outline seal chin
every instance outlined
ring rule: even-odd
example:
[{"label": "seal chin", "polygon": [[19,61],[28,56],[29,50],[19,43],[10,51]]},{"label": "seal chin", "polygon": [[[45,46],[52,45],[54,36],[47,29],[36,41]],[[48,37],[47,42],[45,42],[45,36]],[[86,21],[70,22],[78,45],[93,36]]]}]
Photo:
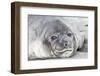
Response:
[{"label": "seal chin", "polygon": [[68,51],[67,49],[67,51],[60,55],[60,57],[71,57],[73,54],[73,50]]}]

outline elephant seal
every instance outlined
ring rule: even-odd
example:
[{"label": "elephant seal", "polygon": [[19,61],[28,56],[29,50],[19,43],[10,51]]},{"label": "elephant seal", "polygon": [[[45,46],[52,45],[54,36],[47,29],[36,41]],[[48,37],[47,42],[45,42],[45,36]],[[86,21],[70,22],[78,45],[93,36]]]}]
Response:
[{"label": "elephant seal", "polygon": [[47,21],[48,20],[43,19],[40,21],[42,21],[39,25],[35,31],[36,35],[36,39],[34,39],[34,41],[30,44],[29,49],[29,61],[30,59],[34,59],[41,58],[39,59],[52,58],[64,58],[71,57],[76,54],[78,48],[79,48],[83,47],[79,45],[83,45],[84,39],[78,32],[78,36],[76,32],[75,34],[74,31],[64,23],[61,20],[57,19],[51,19]]}]

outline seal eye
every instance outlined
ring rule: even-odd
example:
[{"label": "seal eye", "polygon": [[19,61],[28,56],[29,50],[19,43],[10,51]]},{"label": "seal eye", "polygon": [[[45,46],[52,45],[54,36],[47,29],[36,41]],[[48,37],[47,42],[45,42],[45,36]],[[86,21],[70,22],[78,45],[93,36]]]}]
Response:
[{"label": "seal eye", "polygon": [[66,34],[70,37],[73,35],[70,33]]},{"label": "seal eye", "polygon": [[53,40],[57,39],[57,36],[51,36],[51,40]]}]

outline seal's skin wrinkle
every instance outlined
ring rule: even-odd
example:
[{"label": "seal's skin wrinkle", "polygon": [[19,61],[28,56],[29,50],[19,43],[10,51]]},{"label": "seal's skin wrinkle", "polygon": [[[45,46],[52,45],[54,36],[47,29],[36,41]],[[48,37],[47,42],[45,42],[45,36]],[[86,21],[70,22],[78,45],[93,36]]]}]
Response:
[{"label": "seal's skin wrinkle", "polygon": [[[83,48],[84,42],[84,40],[88,40],[86,38],[86,34],[84,34],[88,32],[84,31],[86,32],[82,32],[82,30],[78,30],[78,25],[74,26],[76,28],[73,28],[73,26],[69,24],[66,23],[68,23],[67,21],[69,20],[66,20],[71,18],[69,17],[64,17],[48,16],[37,16],[29,15],[29,19],[28,23],[29,29],[29,49],[28,58],[29,60],[40,59],[44,59],[61,58],[68,58],[73,57],[77,54],[77,50]],[[87,18],[80,18],[84,20],[80,22],[83,22],[85,26],[86,24],[87,26]],[[80,19],[79,17],[78,21]],[[72,18],[74,18],[73,16]],[[85,27],[87,27],[86,25]],[[85,50],[87,50],[86,48]],[[76,23],[77,25],[77,22]]]}]

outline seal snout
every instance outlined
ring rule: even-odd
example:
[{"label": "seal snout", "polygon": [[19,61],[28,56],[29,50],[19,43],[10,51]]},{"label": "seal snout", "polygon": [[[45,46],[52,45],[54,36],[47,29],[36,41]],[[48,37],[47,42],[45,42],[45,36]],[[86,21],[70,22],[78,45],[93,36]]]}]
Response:
[{"label": "seal snout", "polygon": [[61,51],[66,48],[68,48],[68,41],[63,42],[62,40],[61,42],[57,42],[55,46],[55,48],[56,50]]}]

